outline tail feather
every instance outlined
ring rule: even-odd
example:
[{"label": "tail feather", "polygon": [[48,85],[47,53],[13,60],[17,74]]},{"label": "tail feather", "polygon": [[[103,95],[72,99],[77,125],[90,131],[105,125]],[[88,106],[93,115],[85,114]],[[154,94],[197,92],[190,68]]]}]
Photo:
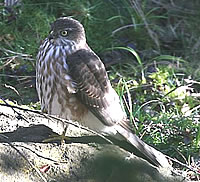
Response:
[{"label": "tail feather", "polygon": [[138,150],[149,159],[150,162],[151,160],[151,163],[158,167],[170,168],[171,166],[168,161],[164,154],[163,154],[157,150],[143,142],[140,138],[133,133],[119,125],[116,125],[116,129],[121,136],[122,136]]}]

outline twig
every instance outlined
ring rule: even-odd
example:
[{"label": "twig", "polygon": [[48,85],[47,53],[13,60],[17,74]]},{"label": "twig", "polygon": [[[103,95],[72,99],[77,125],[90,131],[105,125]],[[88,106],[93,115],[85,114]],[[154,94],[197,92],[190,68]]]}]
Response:
[{"label": "twig", "polygon": [[15,60],[16,56],[14,56],[9,60],[5,62],[5,65],[4,63],[1,67],[0,65],[0,70],[7,66],[8,65],[13,61]]},{"label": "twig", "polygon": [[[29,57],[30,58],[31,56],[32,55],[20,53],[9,50],[4,48],[0,48],[0,50],[6,52],[17,55],[23,57]],[[35,59],[30,59],[32,60],[33,60]]]},{"label": "twig", "polygon": [[6,137],[4,135],[0,134],[0,138],[5,141],[5,142],[9,144],[9,146],[10,146],[15,150],[16,150],[17,153],[21,155],[19,156],[23,156],[21,157],[24,158],[33,169],[35,169],[35,170],[40,177],[41,177],[44,182],[48,182],[46,179],[38,169],[30,162],[24,154],[17,149],[14,145],[10,143]]},{"label": "twig", "polygon": [[199,174],[198,169],[195,169],[195,168],[183,163],[178,160],[174,158],[168,157],[170,156],[165,155],[167,158],[179,164],[184,167],[185,167],[190,170],[194,172],[199,175],[200,175],[200,172]]},{"label": "twig", "polygon": [[4,104],[0,103],[1,106],[11,107],[14,111],[15,113],[16,111],[15,112],[14,108],[28,112],[32,112],[40,115],[46,118],[51,120],[55,120],[63,123],[69,124],[84,130],[96,135],[102,138],[106,141],[111,144],[112,144],[114,143],[103,135],[96,132],[95,131],[88,128],[77,123],[76,122],[63,119],[60,118],[55,116],[43,113],[40,111],[29,109],[23,108],[16,106],[9,105],[8,103],[4,101],[7,104]]},{"label": "twig", "polygon": [[19,97],[20,95],[16,88],[12,86],[5,84],[5,87],[10,89],[14,91]]},{"label": "twig", "polygon": [[31,149],[27,147],[19,145],[12,145],[14,146],[23,148],[30,151],[36,155],[37,156],[44,159],[51,161],[55,163],[64,163],[62,162],[56,161],[50,158],[46,157],[43,156],[39,154],[35,151],[34,151]]},{"label": "twig", "polygon": [[20,119],[24,119],[27,123],[28,122],[23,116],[22,118],[22,114],[18,112],[14,109],[14,107],[9,104],[7,104],[9,103],[4,100],[6,99],[3,99],[0,95],[0,99],[6,104],[0,104],[1,105],[7,106],[12,108],[11,109],[15,112],[13,113],[17,113],[19,117],[16,118]]},{"label": "twig", "polygon": [[187,164],[187,160],[183,154],[174,147],[173,148],[185,161]]},{"label": "twig", "polygon": [[17,78],[15,77],[22,78],[32,78],[37,77],[33,75],[31,76],[24,76],[14,75],[4,74],[0,74],[0,76],[4,77],[8,77]]}]

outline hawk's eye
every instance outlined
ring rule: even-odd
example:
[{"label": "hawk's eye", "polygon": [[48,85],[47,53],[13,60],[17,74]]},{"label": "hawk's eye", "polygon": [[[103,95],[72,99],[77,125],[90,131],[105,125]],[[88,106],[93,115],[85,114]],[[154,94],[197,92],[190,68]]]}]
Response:
[{"label": "hawk's eye", "polygon": [[68,35],[68,32],[65,30],[60,32],[61,36],[65,37],[66,36]]}]

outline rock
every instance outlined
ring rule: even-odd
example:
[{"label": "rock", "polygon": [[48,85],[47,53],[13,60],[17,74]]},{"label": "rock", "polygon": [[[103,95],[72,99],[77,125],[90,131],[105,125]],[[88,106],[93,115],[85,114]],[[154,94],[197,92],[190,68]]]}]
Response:
[{"label": "rock", "polygon": [[55,119],[50,119],[43,115],[29,111],[25,111],[15,108],[14,107],[15,112],[10,108],[6,106],[0,106],[0,125],[1,129],[0,140],[0,181],[9,181],[22,182],[20,181],[41,182],[45,181],[52,182],[109,182],[119,182],[123,181],[128,182],[175,182],[184,181],[183,177],[172,175],[168,169],[158,169],[143,159],[134,155],[118,146],[110,144],[105,140],[98,136],[94,136],[90,132],[75,126],[70,125],[67,131],[67,135],[71,136],[70,141],[64,144],[60,144],[57,142],[52,142],[44,143],[43,140],[48,138],[52,134],[57,135],[57,133],[61,134],[63,130],[63,123]]}]

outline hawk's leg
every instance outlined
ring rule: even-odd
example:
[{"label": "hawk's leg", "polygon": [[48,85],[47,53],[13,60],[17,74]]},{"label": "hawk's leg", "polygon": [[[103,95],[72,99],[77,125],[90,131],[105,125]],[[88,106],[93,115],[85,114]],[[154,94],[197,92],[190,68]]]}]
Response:
[{"label": "hawk's leg", "polygon": [[57,134],[50,135],[49,138],[48,138],[42,141],[44,142],[48,143],[46,142],[60,141],[62,145],[63,143],[64,145],[65,141],[70,141],[71,140],[70,137],[69,137],[65,135],[68,127],[67,125],[65,128],[64,126],[64,130],[61,135]]}]

